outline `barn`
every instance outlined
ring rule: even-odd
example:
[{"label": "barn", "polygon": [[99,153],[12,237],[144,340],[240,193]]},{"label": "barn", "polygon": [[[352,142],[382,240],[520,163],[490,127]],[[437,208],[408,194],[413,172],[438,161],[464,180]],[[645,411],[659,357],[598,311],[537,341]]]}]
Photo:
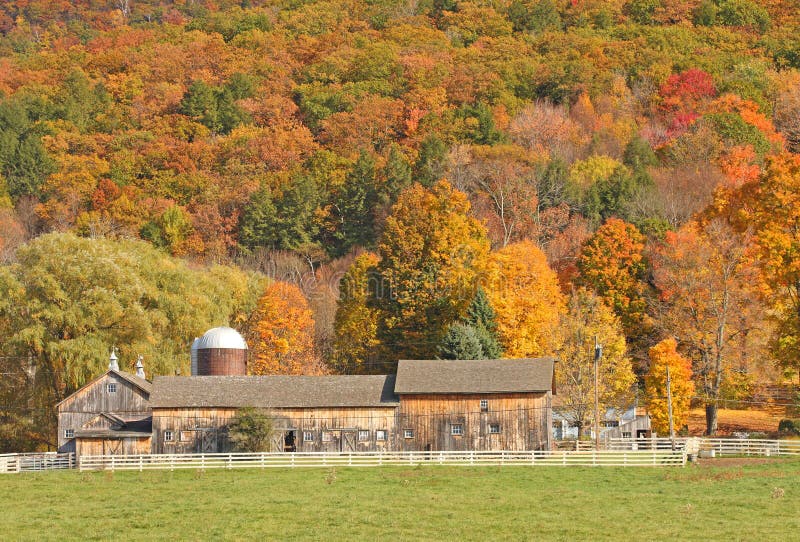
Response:
[{"label": "barn", "polygon": [[141,358],[137,363],[137,374],[119,371],[116,354],[112,351],[108,371],[85,385],[56,405],[58,417],[58,451],[80,454],[130,454],[149,453],[152,447],[151,439],[152,434],[151,411],[149,401],[152,385],[145,377]]},{"label": "barn", "polygon": [[151,381],[118,370],[113,359],[108,371],[59,404],[59,450],[81,453],[207,453],[231,451],[226,429],[241,407],[251,407],[266,410],[273,421],[272,450],[314,452],[460,450],[530,450],[551,448],[554,359],[549,358],[478,360],[399,360],[397,375],[275,376],[246,376],[246,343],[232,328],[215,328],[192,344],[192,376],[157,376]]}]

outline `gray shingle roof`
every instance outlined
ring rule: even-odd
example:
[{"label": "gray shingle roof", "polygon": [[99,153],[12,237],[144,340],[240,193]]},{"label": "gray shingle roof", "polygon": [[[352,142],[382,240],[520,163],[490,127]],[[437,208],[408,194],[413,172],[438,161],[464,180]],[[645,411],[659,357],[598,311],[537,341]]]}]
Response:
[{"label": "gray shingle roof", "polygon": [[463,360],[399,360],[395,390],[395,394],[421,394],[452,393],[457,394],[480,393],[539,392],[551,390],[554,365],[554,358],[538,358],[533,359]]},{"label": "gray shingle roof", "polygon": [[154,378],[150,404],[154,408],[230,407],[237,408],[249,406],[263,408],[359,407],[396,406],[399,400],[393,393],[395,377],[391,375],[305,376],[276,376],[175,376]]},{"label": "gray shingle roof", "polygon": [[143,391],[150,394],[152,390],[152,384],[148,381],[137,376],[133,374],[121,371],[112,370],[108,371],[113,373],[134,385],[138,387]]}]

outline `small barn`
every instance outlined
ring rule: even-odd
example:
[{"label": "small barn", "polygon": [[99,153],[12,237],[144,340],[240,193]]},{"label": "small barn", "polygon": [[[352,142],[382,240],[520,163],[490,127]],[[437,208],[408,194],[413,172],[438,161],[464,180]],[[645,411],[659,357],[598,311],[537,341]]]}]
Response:
[{"label": "small barn", "polygon": [[149,401],[152,388],[151,383],[145,379],[140,359],[138,363],[138,375],[120,371],[116,356],[112,353],[108,371],[85,385],[57,405],[58,423],[58,451],[80,454],[103,454],[108,455],[150,453],[152,432],[151,415]]}]

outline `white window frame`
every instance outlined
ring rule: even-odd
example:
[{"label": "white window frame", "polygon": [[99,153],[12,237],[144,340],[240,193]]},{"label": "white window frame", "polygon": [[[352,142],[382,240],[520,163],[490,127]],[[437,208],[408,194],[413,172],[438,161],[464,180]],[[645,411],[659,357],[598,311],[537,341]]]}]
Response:
[{"label": "white window frame", "polygon": [[174,440],[174,432],[171,430],[165,430],[164,433],[164,442],[173,442]]},{"label": "white window frame", "polygon": [[451,435],[456,436],[463,436],[464,432],[463,424],[461,423],[451,423]]},{"label": "white window frame", "polygon": [[311,431],[304,431],[303,434],[303,442],[313,442],[314,440],[314,433]]},{"label": "white window frame", "polygon": [[189,431],[180,431],[179,434],[179,441],[182,442],[189,442],[191,439],[189,433]]},{"label": "white window frame", "polygon": [[379,429],[381,430],[376,430],[376,441],[386,441],[387,439],[387,430],[383,429]]},{"label": "white window frame", "polygon": [[66,439],[70,439],[75,438],[74,433],[74,429],[70,428],[65,428],[64,431],[64,438]]},{"label": "white window frame", "polygon": [[322,442],[331,442],[333,441],[333,437],[332,432],[328,431],[322,431],[322,439],[321,437]]},{"label": "white window frame", "polygon": [[481,399],[480,402],[480,411],[483,412],[487,412],[488,410],[488,400],[486,399]]},{"label": "white window frame", "polygon": [[370,431],[368,430],[358,430],[357,439],[360,442],[370,441]]},{"label": "white window frame", "polygon": [[412,429],[407,428],[403,430],[403,435],[405,439],[413,439],[414,437],[414,430]]},{"label": "white window frame", "polygon": [[490,424],[489,425],[489,434],[501,434],[502,431],[501,424],[497,423],[492,423]]},{"label": "white window frame", "polygon": [[117,391],[117,383],[115,382],[110,382],[106,384],[106,389],[107,393],[116,393]]}]

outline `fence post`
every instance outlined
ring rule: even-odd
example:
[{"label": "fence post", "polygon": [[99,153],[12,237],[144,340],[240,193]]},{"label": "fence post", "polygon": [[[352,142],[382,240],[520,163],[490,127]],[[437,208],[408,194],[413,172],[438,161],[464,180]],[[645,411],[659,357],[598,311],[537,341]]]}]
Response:
[{"label": "fence post", "polygon": [[229,453],[228,456],[227,468],[230,469],[232,468],[232,454]]},{"label": "fence post", "polygon": [[143,456],[141,455],[139,455],[139,471],[142,472],[143,470]]},{"label": "fence post", "polygon": [[113,454],[111,457],[111,471],[114,472],[115,470],[115,457]]}]

